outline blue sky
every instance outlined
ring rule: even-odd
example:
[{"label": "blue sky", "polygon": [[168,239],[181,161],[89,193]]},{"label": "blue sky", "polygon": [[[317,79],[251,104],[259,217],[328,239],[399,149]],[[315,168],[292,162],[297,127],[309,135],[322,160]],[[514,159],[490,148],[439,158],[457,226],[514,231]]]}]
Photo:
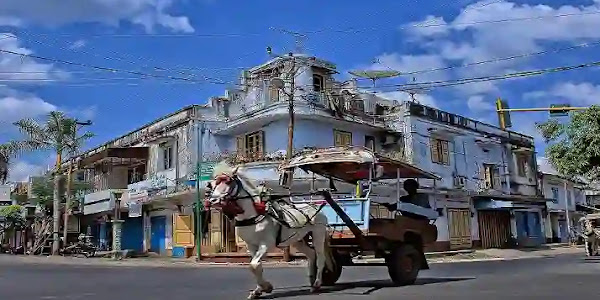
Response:
[{"label": "blue sky", "polygon": [[[246,1],[204,0],[46,0],[42,6],[39,0],[1,0],[0,5],[0,49],[70,62],[69,64],[0,52],[0,142],[20,136],[9,124],[23,117],[39,118],[49,111],[59,109],[79,118],[93,120],[94,124],[90,129],[97,135],[88,146],[96,145],[134,129],[156,118],[190,104],[202,104],[210,96],[223,94],[225,88],[236,80],[242,69],[264,62],[268,58],[265,48],[270,45],[277,53],[294,50],[294,38],[271,28],[307,32],[305,51],[338,64],[341,79],[349,78],[346,71],[359,68],[392,69],[404,72],[420,71],[548,50],[548,54],[433,72],[423,72],[386,81],[385,84],[426,81],[497,75],[518,71],[585,63],[600,60],[595,42],[600,39],[600,0],[549,0],[529,1],[507,0],[448,0],[362,1]],[[542,107],[554,103],[569,103],[575,106],[585,106],[600,102],[600,88],[597,67],[580,70],[498,82],[490,82],[434,89],[416,97],[423,103],[496,124],[493,102],[498,96],[507,99],[512,107]],[[39,171],[53,161],[51,155],[45,153],[20,157],[14,163],[11,178],[16,181]],[[534,135],[538,138],[538,151],[543,155],[543,143],[533,130],[535,122],[547,119],[547,113],[518,113],[512,116],[515,130]],[[193,82],[165,79],[145,79],[125,71],[191,78]],[[387,87],[384,96],[406,99],[408,94]],[[582,43],[593,44],[567,51],[553,51]],[[99,71],[91,66],[119,69],[115,72]],[[497,23],[488,20],[522,19]]]}]

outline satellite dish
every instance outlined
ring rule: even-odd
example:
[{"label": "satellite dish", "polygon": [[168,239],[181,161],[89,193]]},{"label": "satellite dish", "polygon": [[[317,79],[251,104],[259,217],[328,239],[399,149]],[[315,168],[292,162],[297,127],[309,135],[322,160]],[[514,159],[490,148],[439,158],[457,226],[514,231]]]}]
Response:
[{"label": "satellite dish", "polygon": [[361,78],[367,78],[373,80],[384,78],[387,78],[399,76],[402,72],[391,70],[356,70],[354,71],[349,71],[350,74]]},{"label": "satellite dish", "polygon": [[271,79],[271,84],[275,87],[279,89],[283,89],[285,84],[284,85],[284,81],[280,78],[275,78]]}]

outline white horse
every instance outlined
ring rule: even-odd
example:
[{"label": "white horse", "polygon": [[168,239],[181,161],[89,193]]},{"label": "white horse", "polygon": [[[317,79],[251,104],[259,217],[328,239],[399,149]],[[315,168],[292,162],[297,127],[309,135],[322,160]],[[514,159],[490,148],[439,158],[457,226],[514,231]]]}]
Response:
[{"label": "white horse", "polygon": [[[327,225],[327,217],[314,206],[306,204],[295,204],[296,208],[302,211],[308,218],[308,223],[302,227],[293,229],[283,225],[265,210],[264,203],[269,201],[260,189],[256,188],[238,167],[233,167],[224,161],[215,166],[213,173],[214,180],[208,184],[206,194],[209,205],[220,207],[227,216],[234,217],[239,236],[246,244],[251,257],[250,268],[257,282],[257,286],[250,294],[248,299],[256,299],[264,293],[272,293],[273,285],[263,278],[262,260],[270,249],[277,247],[281,248],[293,246],[308,257],[308,271],[311,289],[314,293],[321,287],[323,272],[327,261],[326,252],[328,240]],[[307,236],[312,236],[312,247],[309,246]]]}]

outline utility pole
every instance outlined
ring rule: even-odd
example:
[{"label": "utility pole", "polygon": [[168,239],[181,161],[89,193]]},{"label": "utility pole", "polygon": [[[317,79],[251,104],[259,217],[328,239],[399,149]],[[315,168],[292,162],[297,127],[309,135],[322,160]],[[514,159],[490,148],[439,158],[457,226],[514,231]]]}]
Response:
[{"label": "utility pole", "polygon": [[[63,246],[65,246],[67,242],[68,232],[68,220],[71,213],[72,197],[72,180],[73,166],[75,162],[75,157],[77,149],[74,149],[77,145],[74,144],[72,149],[70,149],[70,160],[67,173],[67,191],[65,209],[64,213],[63,234]],[[78,125],[83,126],[88,126],[92,124],[91,120],[86,121],[82,122],[75,120],[75,126],[73,136],[74,139],[78,139],[77,138]]]},{"label": "utility pole", "polygon": [[[296,89],[295,78],[300,70],[296,58],[293,53],[290,53],[286,56],[277,56],[283,59],[284,69],[286,62],[290,62],[290,67],[289,72],[286,72],[285,81],[280,78],[273,78],[270,83],[283,92],[287,96],[288,104],[288,137],[286,153],[286,158],[288,161],[292,158],[294,146],[293,142],[294,136],[295,119],[294,108],[294,101]],[[283,248],[283,257],[285,261],[290,261],[290,251],[289,247]],[[288,179],[292,180],[293,173],[289,172],[287,175]],[[271,55],[272,51],[271,47],[267,47],[268,54]],[[289,91],[286,91],[286,82],[289,82]]]}]

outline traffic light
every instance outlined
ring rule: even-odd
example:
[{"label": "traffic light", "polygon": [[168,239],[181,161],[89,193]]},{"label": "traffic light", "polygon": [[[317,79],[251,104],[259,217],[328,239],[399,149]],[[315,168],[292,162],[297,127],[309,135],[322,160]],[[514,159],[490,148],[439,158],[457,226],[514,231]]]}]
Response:
[{"label": "traffic light", "polygon": [[500,129],[504,129],[512,127],[512,124],[510,116],[510,112],[506,111],[503,110],[508,109],[509,109],[508,103],[500,98],[499,97],[496,101],[496,108],[498,115]]}]

